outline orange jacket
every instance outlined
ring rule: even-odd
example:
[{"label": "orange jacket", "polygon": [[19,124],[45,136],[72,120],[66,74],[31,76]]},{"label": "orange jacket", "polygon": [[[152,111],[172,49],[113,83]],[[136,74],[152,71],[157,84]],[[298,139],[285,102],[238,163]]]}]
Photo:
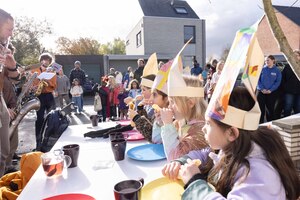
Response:
[{"label": "orange jacket", "polygon": [[[45,80],[48,84],[48,86],[45,86],[42,91],[42,93],[51,93],[56,89],[57,85],[56,81],[57,79],[56,73],[50,80]],[[46,71],[46,68],[44,71],[41,67],[36,69],[35,69],[31,71],[32,73],[37,72],[39,76],[40,73],[41,75],[41,73]],[[35,79],[33,83],[33,86],[38,86],[40,81],[39,79]]]}]

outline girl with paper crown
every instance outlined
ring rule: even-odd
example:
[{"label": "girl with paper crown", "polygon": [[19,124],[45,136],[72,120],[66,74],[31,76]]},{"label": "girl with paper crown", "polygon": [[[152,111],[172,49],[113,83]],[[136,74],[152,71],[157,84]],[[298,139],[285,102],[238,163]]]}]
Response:
[{"label": "girl with paper crown", "polygon": [[[182,74],[182,63],[180,55],[186,44],[177,55],[174,60],[169,73],[167,85],[169,100],[169,108],[163,108],[160,112],[163,124],[161,131],[161,136],[163,141],[165,153],[168,160],[172,160],[188,153],[189,151],[207,147],[208,145],[204,138],[204,134],[201,129],[204,125],[204,114],[207,105],[204,99],[204,93],[202,84],[198,78],[193,76],[187,76]],[[175,119],[175,124],[173,122],[173,116]],[[175,126],[176,122],[177,122],[178,127]]]},{"label": "girl with paper crown", "polygon": [[[216,150],[220,150],[218,155],[203,149],[197,151],[193,151],[182,157],[172,164],[168,164],[163,170],[163,174],[173,179],[179,175],[185,184],[185,190],[181,199],[281,199],[297,199],[300,194],[300,182],[295,167],[282,139],[277,131],[264,127],[258,127],[260,115],[260,113],[254,93],[260,73],[264,57],[255,36],[255,32],[252,28],[240,30],[237,35],[225,64],[224,70],[218,82],[205,116],[206,122],[204,127],[205,137],[212,149]],[[191,160],[198,158],[204,163],[207,162],[208,156],[213,159],[214,165],[207,177]],[[244,72],[242,78],[245,87],[238,87],[232,88],[241,68]]]},{"label": "girl with paper crown", "polygon": [[137,95],[135,99],[129,97],[129,98],[125,99],[125,103],[129,104],[135,101],[136,109],[133,109],[129,107],[128,113],[129,117],[132,121],[132,123],[131,124],[136,126],[136,129],[142,133],[146,131],[148,131],[147,132],[152,130],[152,125],[150,126],[149,124],[145,125],[146,124],[140,124],[139,122],[135,123],[136,119],[143,118],[143,120],[147,120],[153,123],[154,117],[154,109],[153,109],[150,101],[149,101],[151,94],[151,89],[158,70],[157,60],[156,53],[153,53],[149,58],[145,67],[143,73],[140,86],[141,88],[141,94],[143,95]]}]

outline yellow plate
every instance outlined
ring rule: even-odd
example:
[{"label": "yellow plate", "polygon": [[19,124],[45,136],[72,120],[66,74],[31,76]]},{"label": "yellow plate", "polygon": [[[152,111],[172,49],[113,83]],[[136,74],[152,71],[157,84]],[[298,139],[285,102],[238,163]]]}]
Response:
[{"label": "yellow plate", "polygon": [[184,185],[182,181],[172,181],[165,177],[163,177],[155,180],[147,184],[142,188],[141,192],[142,200],[155,200],[159,199],[168,200],[181,200],[181,197],[184,191]]}]

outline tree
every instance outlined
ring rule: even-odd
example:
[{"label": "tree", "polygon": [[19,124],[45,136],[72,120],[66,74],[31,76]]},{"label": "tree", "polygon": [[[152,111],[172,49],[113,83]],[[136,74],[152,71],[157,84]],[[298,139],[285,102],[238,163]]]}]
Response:
[{"label": "tree", "polygon": [[280,51],[283,53],[298,79],[300,80],[300,61],[296,59],[296,57],[293,52],[279,24],[272,5],[272,1],[270,0],[263,0],[264,8],[269,24],[274,35],[278,43]]},{"label": "tree", "polygon": [[52,32],[51,24],[44,20],[40,21],[36,21],[32,18],[25,17],[16,18],[15,22],[15,28],[12,43],[16,47],[15,59],[23,65],[26,65],[38,62],[38,58],[40,54],[44,51],[44,48],[40,41],[41,38],[48,34],[51,34]]},{"label": "tree", "polygon": [[82,38],[72,40],[65,37],[61,37],[56,40],[57,48],[60,54],[75,55],[95,55],[99,54],[99,50],[101,45],[97,40],[90,38]]},{"label": "tree", "polygon": [[224,48],[222,52],[221,58],[219,58],[225,62],[228,56],[230,50],[230,46],[228,46]]},{"label": "tree", "polygon": [[113,43],[108,42],[108,43],[101,45],[100,52],[100,54],[124,54],[126,53],[125,48],[125,41],[120,39],[121,38],[115,38],[113,42]]}]

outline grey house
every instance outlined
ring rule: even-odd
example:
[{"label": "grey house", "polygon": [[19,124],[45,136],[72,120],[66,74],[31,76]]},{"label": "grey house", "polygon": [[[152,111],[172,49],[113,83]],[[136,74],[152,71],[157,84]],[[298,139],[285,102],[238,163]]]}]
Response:
[{"label": "grey house", "polygon": [[154,52],[158,53],[158,59],[173,59],[186,41],[193,37],[193,39],[183,52],[183,59],[184,65],[191,65],[193,58],[196,58],[200,64],[204,65],[206,56],[205,53],[205,20],[200,19],[186,1],[178,0],[139,0],[140,5],[144,15],[129,34],[126,38],[126,55],[142,55],[149,56]]}]

